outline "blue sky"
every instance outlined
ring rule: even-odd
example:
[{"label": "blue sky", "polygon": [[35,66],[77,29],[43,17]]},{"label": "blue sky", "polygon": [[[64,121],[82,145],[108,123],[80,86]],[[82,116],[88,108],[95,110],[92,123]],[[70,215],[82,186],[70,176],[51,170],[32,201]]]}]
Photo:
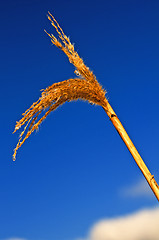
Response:
[{"label": "blue sky", "polygon": [[159,182],[159,128],[158,121],[159,117],[158,108],[159,70],[159,18],[158,14],[159,2],[146,0],[98,1],[83,0],[79,2],[70,0],[54,1],[47,0],[43,1],[31,0],[24,1],[16,0],[1,1],[0,12],[1,42],[0,46],[1,58],[1,69],[0,73],[1,85],[1,92],[0,96],[1,108],[0,126],[1,130],[0,207],[0,240],[15,238],[31,240],[75,240],[79,237],[85,237],[91,226],[100,219],[113,218],[127,214],[132,214],[146,208],[154,208],[157,204],[157,200],[145,185],[143,177],[136,164],[101,107],[95,106],[79,101],[65,104],[54,112],[50,114],[41,126],[38,132],[33,134],[18,152],[16,163],[12,161],[12,155],[20,133],[12,134],[16,121],[20,119],[22,114],[40,95],[40,90],[56,82],[74,77],[74,68],[63,53],[52,44],[43,29],[56,35],[46,16],[48,10],[53,14],[65,32],[75,44],[75,48],[86,64],[94,73],[101,84],[107,91],[107,97],[150,170],[155,176],[157,182]]}]

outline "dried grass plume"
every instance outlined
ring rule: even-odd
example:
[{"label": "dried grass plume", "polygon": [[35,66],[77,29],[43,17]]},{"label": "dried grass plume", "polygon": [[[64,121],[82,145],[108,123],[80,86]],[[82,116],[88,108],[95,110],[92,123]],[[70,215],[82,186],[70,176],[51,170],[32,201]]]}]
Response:
[{"label": "dried grass plume", "polygon": [[95,76],[91,70],[87,67],[74,49],[74,47],[70,40],[64,33],[62,29],[57,22],[50,12],[48,12],[48,18],[58,34],[59,40],[52,34],[50,34],[45,31],[51,39],[52,43],[59,48],[67,55],[69,60],[75,67],[75,73],[78,77],[74,79],[69,79],[61,82],[55,83],[42,91],[41,96],[37,102],[33,103],[29,109],[28,109],[22,114],[23,116],[16,124],[14,132],[15,132],[23,126],[24,128],[20,135],[18,143],[14,150],[13,159],[15,162],[17,151],[31,134],[34,130],[38,129],[39,126],[42,122],[48,115],[51,112],[64,103],[67,102],[79,99],[88,101],[88,102],[102,106],[106,108],[107,101],[105,95],[105,91],[97,81]]}]

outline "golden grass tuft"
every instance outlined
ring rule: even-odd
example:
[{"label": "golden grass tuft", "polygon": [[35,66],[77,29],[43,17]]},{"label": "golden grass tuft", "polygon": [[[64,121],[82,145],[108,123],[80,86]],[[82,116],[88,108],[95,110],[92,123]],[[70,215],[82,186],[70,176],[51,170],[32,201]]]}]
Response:
[{"label": "golden grass tuft", "polygon": [[105,92],[97,81],[95,76],[91,70],[85,65],[83,61],[75,50],[68,37],[66,36],[56,20],[49,12],[48,14],[48,18],[53,26],[56,30],[60,39],[58,40],[53,36],[55,35],[50,34],[45,31],[51,39],[52,43],[62,50],[68,57],[70,62],[74,65],[76,69],[75,72],[78,78],[66,80],[58,83],[55,83],[51,86],[42,91],[41,97],[24,113],[22,119],[17,122],[15,128],[14,132],[15,132],[24,125],[24,128],[21,134],[17,145],[14,150],[13,159],[15,162],[17,151],[34,130],[37,129],[42,122],[47,116],[48,114],[67,101],[71,101],[79,99],[83,100],[87,100],[88,102],[102,106],[105,111],[119,134],[126,145],[147,181],[159,202],[159,187],[157,183],[142,159],[117,116],[107,100],[105,96]]},{"label": "golden grass tuft", "polygon": [[[50,12],[48,12],[48,18],[53,26],[56,30],[59,36],[59,40],[53,35],[46,32],[51,39],[51,42],[59,48],[68,56],[69,60],[76,68],[75,73],[78,77],[74,79],[70,79],[57,83],[55,83],[42,91],[41,97],[39,98],[37,102],[33,103],[29,109],[28,109],[22,114],[23,116],[16,124],[14,132],[15,132],[24,125],[24,129],[20,135],[18,143],[14,150],[13,159],[15,162],[17,151],[31,134],[34,130],[38,129],[39,126],[42,122],[48,115],[51,112],[64,103],[67,102],[79,99],[87,101],[94,104],[100,105],[106,108],[107,101],[105,96],[105,92],[106,93],[96,79],[96,78],[92,71],[85,65],[83,61],[75,50],[69,39],[64,33],[62,29],[57,22]],[[47,111],[44,113],[42,112]]]}]

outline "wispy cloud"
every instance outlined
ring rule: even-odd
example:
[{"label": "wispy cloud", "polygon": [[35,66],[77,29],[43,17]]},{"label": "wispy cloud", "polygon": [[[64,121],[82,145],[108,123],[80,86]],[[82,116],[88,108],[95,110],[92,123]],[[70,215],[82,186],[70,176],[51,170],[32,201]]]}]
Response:
[{"label": "wispy cloud", "polygon": [[147,209],[125,216],[109,219],[105,219],[98,222],[92,227],[87,237],[79,240],[159,240],[159,208],[155,208],[153,209]]},{"label": "wispy cloud", "polygon": [[28,240],[24,238],[12,237],[10,238],[2,239],[5,240]]},{"label": "wispy cloud", "polygon": [[147,197],[151,197],[152,196],[153,198],[153,194],[148,184],[144,178],[140,180],[131,185],[124,188],[120,190],[120,195],[124,197],[134,197],[132,198],[145,196]]}]

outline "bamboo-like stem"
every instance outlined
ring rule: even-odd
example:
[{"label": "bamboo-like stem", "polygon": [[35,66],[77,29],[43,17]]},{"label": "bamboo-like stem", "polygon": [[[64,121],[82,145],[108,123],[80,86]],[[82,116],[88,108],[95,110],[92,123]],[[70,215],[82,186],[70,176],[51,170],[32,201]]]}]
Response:
[{"label": "bamboo-like stem", "polygon": [[141,157],[133,143],[125,130],[122,124],[118,118],[116,114],[107,100],[106,99],[106,104],[103,108],[107,114],[117,131],[120,136],[124,142],[130,152],[137,164],[147,181],[149,185],[154,193],[158,201],[159,201],[159,187],[157,183],[154,178],[154,175],[152,175]]}]

